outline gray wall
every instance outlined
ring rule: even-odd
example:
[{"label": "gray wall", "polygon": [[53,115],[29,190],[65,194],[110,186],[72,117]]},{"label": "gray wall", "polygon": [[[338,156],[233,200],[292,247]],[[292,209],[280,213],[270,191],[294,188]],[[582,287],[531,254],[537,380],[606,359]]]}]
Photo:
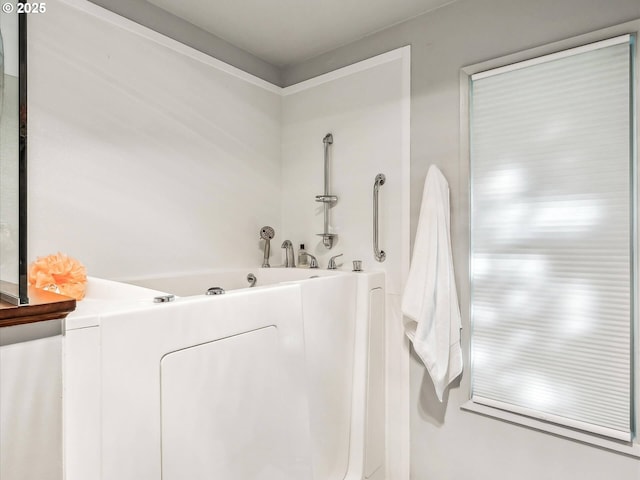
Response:
[{"label": "gray wall", "polygon": [[[412,238],[415,234],[424,179],[430,164],[437,164],[450,181],[454,259],[463,312],[468,301],[468,284],[465,280],[468,244],[467,229],[467,168],[460,160],[459,109],[459,75],[461,67],[575,36],[640,17],[640,2],[635,0],[460,0],[454,3],[283,71],[284,84],[289,85],[407,44],[412,45],[411,150],[411,204]],[[439,404],[423,365],[413,356],[411,363],[411,478],[415,480],[461,480],[598,479],[637,480],[640,476],[640,460],[460,410],[458,406],[466,401],[468,377],[463,378],[463,388],[454,388],[443,405]]]},{"label": "gray wall", "polygon": [[214,35],[211,34],[188,22],[173,15],[145,0],[90,0],[91,2],[131,20],[203,52],[222,61],[277,85],[281,85],[281,74],[280,69]]}]

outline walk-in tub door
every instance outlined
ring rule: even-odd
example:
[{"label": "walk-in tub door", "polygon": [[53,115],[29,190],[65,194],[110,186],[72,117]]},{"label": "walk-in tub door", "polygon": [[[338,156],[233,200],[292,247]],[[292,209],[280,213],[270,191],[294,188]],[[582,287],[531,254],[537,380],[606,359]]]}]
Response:
[{"label": "walk-in tub door", "polygon": [[204,479],[298,480],[311,478],[311,467],[309,459],[308,418],[305,411],[298,411],[296,397],[303,393],[293,391],[288,387],[277,328],[270,326],[250,332],[192,347],[165,355],[161,363],[162,459],[163,480]]}]

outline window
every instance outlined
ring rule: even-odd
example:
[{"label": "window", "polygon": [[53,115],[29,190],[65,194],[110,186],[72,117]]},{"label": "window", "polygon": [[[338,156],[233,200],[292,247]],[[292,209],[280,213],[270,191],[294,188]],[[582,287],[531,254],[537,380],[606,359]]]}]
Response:
[{"label": "window", "polygon": [[633,439],[633,351],[635,237],[632,62],[633,37],[628,35],[471,75],[470,133],[471,221],[471,377],[473,402],[628,442]]}]

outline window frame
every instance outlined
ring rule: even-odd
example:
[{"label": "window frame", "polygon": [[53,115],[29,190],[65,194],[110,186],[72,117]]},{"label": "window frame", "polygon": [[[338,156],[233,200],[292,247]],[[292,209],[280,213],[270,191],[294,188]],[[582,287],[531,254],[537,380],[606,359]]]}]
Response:
[{"label": "window frame", "polygon": [[[632,101],[633,101],[632,129],[633,133],[632,154],[634,167],[632,171],[635,187],[633,193],[633,198],[636,214],[632,222],[632,228],[635,251],[639,251],[639,233],[637,217],[640,213],[640,204],[638,200],[638,140],[640,136],[638,117],[640,110],[640,72],[637,43],[640,39],[640,19],[546,45],[464,67],[460,71],[460,177],[461,181],[460,204],[464,206],[460,221],[464,223],[467,235],[466,253],[467,257],[458,266],[464,270],[460,276],[466,280],[468,287],[460,299],[463,316],[462,344],[465,365],[470,366],[470,327],[471,311],[470,294],[471,288],[470,265],[471,256],[470,245],[471,228],[470,133],[470,94],[471,76],[480,72],[499,68],[526,61],[536,61],[537,58],[554,54],[559,54],[563,51],[627,34],[634,35],[635,44],[632,48],[631,62],[634,78]],[[633,317],[632,334],[633,343],[632,386],[633,395],[632,420],[635,436],[630,443],[575,429],[541,419],[534,418],[509,411],[476,403],[471,399],[472,389],[470,375],[463,375],[461,390],[466,393],[461,397],[460,408],[465,411],[478,414],[609,450],[640,458],[640,318],[638,305],[638,271],[640,267],[639,254],[632,258],[635,289],[632,300]]]}]

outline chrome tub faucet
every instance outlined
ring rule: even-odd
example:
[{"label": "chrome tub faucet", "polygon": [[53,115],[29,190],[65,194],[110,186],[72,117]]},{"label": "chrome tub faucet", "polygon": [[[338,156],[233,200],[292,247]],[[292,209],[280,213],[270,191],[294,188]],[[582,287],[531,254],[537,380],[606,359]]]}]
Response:
[{"label": "chrome tub faucet", "polygon": [[289,268],[295,268],[295,256],[292,242],[289,240],[285,240],[280,247],[285,249],[285,262],[284,267]]}]

